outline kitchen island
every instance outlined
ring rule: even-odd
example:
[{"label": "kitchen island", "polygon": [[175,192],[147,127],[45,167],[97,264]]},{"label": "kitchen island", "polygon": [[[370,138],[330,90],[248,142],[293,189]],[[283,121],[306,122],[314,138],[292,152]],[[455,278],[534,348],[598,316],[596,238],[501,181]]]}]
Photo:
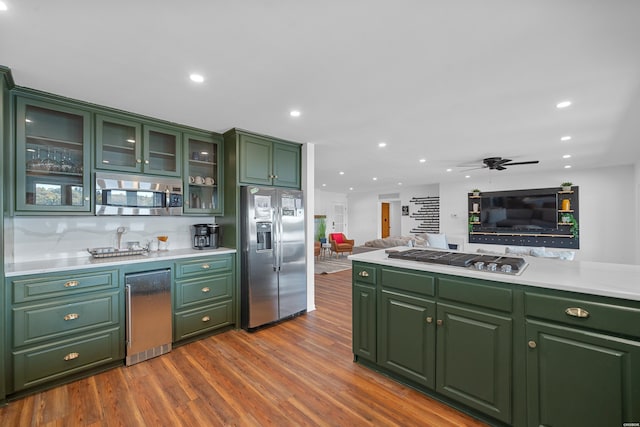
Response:
[{"label": "kitchen island", "polygon": [[351,256],[353,289],[353,353],[356,361],[444,401],[457,408],[494,424],[521,426],[614,425],[640,421],[640,266],[525,258],[528,264],[519,275],[390,258],[381,250]]}]

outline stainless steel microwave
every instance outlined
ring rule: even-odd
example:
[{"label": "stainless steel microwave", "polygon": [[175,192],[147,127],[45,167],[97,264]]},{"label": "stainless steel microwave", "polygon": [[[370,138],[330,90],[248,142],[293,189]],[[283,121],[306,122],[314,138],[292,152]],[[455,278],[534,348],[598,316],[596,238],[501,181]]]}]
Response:
[{"label": "stainless steel microwave", "polygon": [[180,178],[160,177],[97,172],[96,179],[95,211],[96,215],[182,215],[183,199],[183,186]]}]

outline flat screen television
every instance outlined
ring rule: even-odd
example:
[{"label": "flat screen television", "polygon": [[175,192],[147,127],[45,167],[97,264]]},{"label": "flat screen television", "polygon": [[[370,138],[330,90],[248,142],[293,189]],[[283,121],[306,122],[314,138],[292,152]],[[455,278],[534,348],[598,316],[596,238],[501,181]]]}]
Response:
[{"label": "flat screen television", "polygon": [[515,192],[502,194],[482,195],[480,201],[481,212],[479,229],[486,231],[525,233],[529,232],[536,233],[541,233],[558,229],[558,200],[557,193],[530,194],[519,192]]}]

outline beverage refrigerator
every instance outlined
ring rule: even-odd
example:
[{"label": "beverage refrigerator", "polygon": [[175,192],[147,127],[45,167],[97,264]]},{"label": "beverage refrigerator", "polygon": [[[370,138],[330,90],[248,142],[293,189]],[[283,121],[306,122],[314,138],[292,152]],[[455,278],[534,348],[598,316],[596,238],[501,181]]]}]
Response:
[{"label": "beverage refrigerator", "polygon": [[294,316],[306,311],[307,295],[305,236],[303,198],[303,191],[268,187],[246,186],[241,188],[241,324],[242,328],[250,330]]}]

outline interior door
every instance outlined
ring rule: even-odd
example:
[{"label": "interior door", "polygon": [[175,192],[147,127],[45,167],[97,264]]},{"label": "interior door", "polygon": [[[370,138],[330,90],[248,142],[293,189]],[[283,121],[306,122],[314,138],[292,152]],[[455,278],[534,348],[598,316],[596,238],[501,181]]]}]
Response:
[{"label": "interior door", "polygon": [[381,238],[385,238],[390,236],[390,204],[385,202],[381,203]]}]

